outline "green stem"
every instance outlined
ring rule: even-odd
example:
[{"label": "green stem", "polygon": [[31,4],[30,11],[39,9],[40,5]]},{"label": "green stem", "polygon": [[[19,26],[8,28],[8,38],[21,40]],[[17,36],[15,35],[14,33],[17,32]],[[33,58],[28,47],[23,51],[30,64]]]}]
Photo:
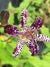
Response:
[{"label": "green stem", "polygon": [[0,59],[0,67],[2,67],[2,64]]}]

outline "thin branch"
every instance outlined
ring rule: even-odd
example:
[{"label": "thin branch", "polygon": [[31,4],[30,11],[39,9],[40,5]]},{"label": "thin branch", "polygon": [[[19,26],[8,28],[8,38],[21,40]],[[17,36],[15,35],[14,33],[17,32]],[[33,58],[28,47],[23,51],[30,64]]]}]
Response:
[{"label": "thin branch", "polygon": [[[34,55],[35,56],[43,57],[42,56],[43,54],[43,56],[48,54],[50,51],[47,51],[46,53]],[[26,59],[31,59],[31,56],[30,58],[26,57],[25,58],[22,54],[20,58],[19,57],[20,60],[24,59],[28,60]]]},{"label": "thin branch", "polygon": [[27,7],[27,10],[32,3],[32,0],[31,1]]},{"label": "thin branch", "polygon": [[33,20],[34,20],[36,19],[30,16],[29,17]]},{"label": "thin branch", "polygon": [[0,25],[0,28],[5,26]]},{"label": "thin branch", "polygon": [[47,55],[50,51],[50,50],[45,53],[39,54],[35,56],[40,56]]},{"label": "thin branch", "polygon": [[8,42],[8,40],[10,40],[12,36],[9,37],[9,38],[1,42]]}]

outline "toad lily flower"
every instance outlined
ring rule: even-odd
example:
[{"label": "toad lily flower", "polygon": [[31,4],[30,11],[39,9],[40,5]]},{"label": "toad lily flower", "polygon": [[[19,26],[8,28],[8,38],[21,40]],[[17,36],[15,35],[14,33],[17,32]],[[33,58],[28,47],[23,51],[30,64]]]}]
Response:
[{"label": "toad lily flower", "polygon": [[24,7],[24,9],[22,9],[21,18],[21,33],[16,26],[12,25],[6,25],[4,28],[4,32],[12,36],[19,36],[19,40],[17,41],[17,45],[15,49],[14,48],[13,56],[15,57],[19,54],[23,47],[23,45],[24,41],[27,45],[27,47],[28,47],[30,52],[32,56],[36,54],[38,52],[39,48],[39,47],[36,42],[35,44],[35,41],[45,41],[50,42],[50,38],[48,36],[41,34],[34,34],[34,32],[38,30],[42,27],[43,23],[43,20],[39,17],[37,17],[31,26],[27,26],[26,24],[27,20],[27,11]]}]

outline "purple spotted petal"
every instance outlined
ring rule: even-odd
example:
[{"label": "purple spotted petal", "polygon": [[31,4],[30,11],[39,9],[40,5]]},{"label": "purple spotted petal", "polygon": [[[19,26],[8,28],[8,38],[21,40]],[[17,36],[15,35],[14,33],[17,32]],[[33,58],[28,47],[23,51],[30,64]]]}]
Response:
[{"label": "purple spotted petal", "polygon": [[31,29],[35,30],[34,31],[38,30],[42,27],[43,23],[43,20],[39,17],[37,17],[34,22],[31,26]]},{"label": "purple spotted petal", "polygon": [[34,55],[39,51],[39,46],[35,43],[31,42],[30,43],[26,43],[28,47],[32,57]]},{"label": "purple spotted petal", "polygon": [[50,37],[47,36],[42,34],[33,34],[34,40],[41,41],[45,41],[50,42]]},{"label": "purple spotted petal", "polygon": [[17,42],[17,44],[16,48],[15,48],[13,53],[13,57],[15,57],[19,54],[22,49],[23,45],[23,42],[19,39]]},{"label": "purple spotted petal", "polygon": [[21,19],[21,27],[23,28],[24,27],[25,28],[26,27],[27,17],[27,11],[25,7],[23,10],[22,8]]},{"label": "purple spotted petal", "polygon": [[6,25],[4,28],[4,33],[6,33],[12,36],[17,36],[19,33],[20,32],[16,26],[12,25]]}]

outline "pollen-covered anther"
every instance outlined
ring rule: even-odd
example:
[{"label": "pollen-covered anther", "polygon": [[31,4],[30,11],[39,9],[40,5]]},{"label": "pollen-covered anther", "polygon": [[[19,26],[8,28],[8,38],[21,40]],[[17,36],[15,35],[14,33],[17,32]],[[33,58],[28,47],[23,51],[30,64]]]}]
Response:
[{"label": "pollen-covered anther", "polygon": [[22,39],[20,39],[26,42],[29,40],[26,38]]},{"label": "pollen-covered anther", "polygon": [[24,30],[23,28],[21,32],[26,32],[25,28]]},{"label": "pollen-covered anther", "polygon": [[27,42],[28,40],[25,35],[21,35],[19,36],[21,40]]}]

